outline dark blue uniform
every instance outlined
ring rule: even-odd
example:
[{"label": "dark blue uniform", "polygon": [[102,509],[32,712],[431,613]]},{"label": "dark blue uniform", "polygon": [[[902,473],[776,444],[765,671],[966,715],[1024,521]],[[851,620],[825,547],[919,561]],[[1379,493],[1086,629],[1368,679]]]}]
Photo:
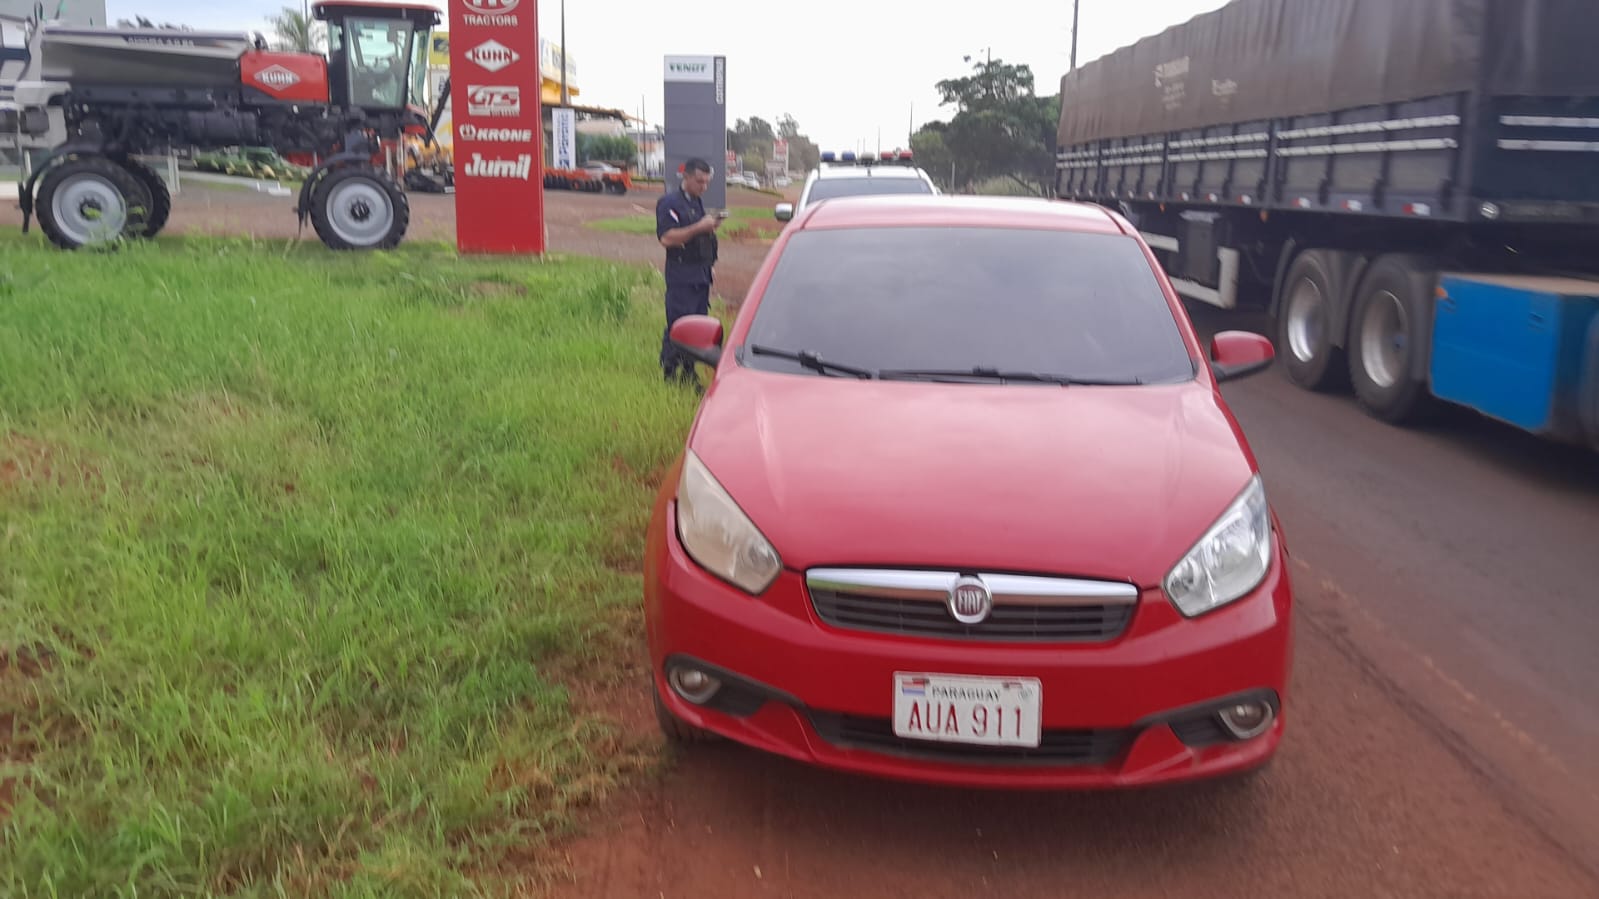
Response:
[{"label": "dark blue uniform", "polygon": [[[664,274],[666,287],[665,298],[666,329],[663,335],[660,363],[666,377],[693,377],[693,363],[670,344],[669,334],[672,324],[683,316],[709,314],[709,289],[713,281],[712,271],[718,248],[715,233],[697,236],[682,247],[667,249]],[[658,239],[668,231],[695,223],[706,216],[703,202],[679,189],[662,196],[656,206]]]}]

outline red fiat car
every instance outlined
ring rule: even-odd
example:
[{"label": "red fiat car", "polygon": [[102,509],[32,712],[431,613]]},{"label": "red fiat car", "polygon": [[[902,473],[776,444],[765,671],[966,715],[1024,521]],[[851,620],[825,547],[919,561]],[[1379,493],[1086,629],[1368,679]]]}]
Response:
[{"label": "red fiat car", "polygon": [[1241,773],[1267,762],[1280,743],[1291,655],[1292,594],[1283,542],[1250,449],[1217,384],[1270,366],[1272,345],[1254,334],[1219,333],[1206,351],[1155,258],[1128,221],[1097,207],[1038,200],[946,197],[876,197],[826,202],[803,211],[776,241],[727,339],[714,317],[683,318],[670,331],[678,348],[716,370],[681,455],[659,495],[648,536],[645,599],[657,713],[667,735],[684,741],[718,735],[807,763],[871,775],[955,785],[1064,788],[1133,786]]}]

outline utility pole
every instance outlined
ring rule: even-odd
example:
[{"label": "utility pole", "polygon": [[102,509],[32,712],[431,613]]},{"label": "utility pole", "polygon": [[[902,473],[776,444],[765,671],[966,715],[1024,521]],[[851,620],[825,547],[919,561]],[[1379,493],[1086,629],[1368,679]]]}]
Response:
[{"label": "utility pole", "polygon": [[1077,64],[1078,31],[1079,19],[1079,6],[1080,0],[1073,0],[1072,38],[1071,43],[1070,71],[1075,71]]},{"label": "utility pole", "polygon": [[567,77],[567,62],[565,40],[565,0],[561,0],[560,9],[560,33],[561,95],[561,102],[563,106],[570,106],[570,100]]}]

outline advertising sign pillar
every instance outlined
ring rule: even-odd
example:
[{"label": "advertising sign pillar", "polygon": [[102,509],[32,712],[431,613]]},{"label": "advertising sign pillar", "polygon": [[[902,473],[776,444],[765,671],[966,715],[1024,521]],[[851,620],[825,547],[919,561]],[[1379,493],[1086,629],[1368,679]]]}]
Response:
[{"label": "advertising sign pillar", "polygon": [[[714,166],[726,156],[726,65],[724,56],[666,56],[665,60],[664,89],[665,186],[668,191],[677,189],[683,164],[690,158],[699,157]],[[707,208],[726,208],[726,174],[724,170],[714,172],[703,202]]]},{"label": "advertising sign pillar", "polygon": [[455,197],[458,250],[463,253],[514,254],[542,254],[547,247],[543,197],[543,136],[536,0],[450,0],[451,111],[454,124]]},{"label": "advertising sign pillar", "polygon": [[573,169],[577,167],[576,134],[575,110],[568,108],[552,108],[552,169]]}]

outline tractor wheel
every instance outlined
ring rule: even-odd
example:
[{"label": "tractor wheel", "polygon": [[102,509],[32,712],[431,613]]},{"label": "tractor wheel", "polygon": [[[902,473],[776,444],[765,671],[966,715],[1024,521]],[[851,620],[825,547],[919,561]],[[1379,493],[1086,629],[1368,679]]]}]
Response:
[{"label": "tractor wheel", "polygon": [[111,244],[123,237],[143,237],[146,231],[148,214],[154,205],[150,192],[136,176],[107,158],[99,156],[76,156],[52,168],[41,178],[36,203],[41,228],[51,242],[64,249],[78,249],[86,246]]},{"label": "tractor wheel", "polygon": [[325,245],[334,250],[359,250],[392,249],[400,243],[408,228],[410,213],[407,197],[394,182],[375,170],[360,168],[346,168],[332,171],[322,177],[314,189],[310,214],[316,232]]},{"label": "tractor wheel", "polygon": [[122,161],[123,167],[136,177],[149,193],[151,200],[147,211],[143,238],[153,238],[162,231],[169,219],[172,206],[171,193],[163,178],[151,167],[139,161],[130,158]]}]

